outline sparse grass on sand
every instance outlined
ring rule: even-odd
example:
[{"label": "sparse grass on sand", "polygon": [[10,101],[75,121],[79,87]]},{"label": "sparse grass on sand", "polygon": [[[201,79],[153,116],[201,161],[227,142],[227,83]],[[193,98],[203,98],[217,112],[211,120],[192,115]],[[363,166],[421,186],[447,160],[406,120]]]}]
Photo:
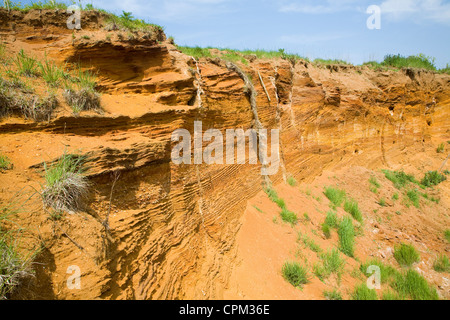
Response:
[{"label": "sparse grass on sand", "polygon": [[420,261],[420,256],[417,250],[411,245],[402,243],[402,244],[395,246],[394,251],[394,256],[397,262],[403,267],[408,267],[412,265],[412,264]]},{"label": "sparse grass on sand", "polygon": [[336,290],[332,290],[334,291],[325,291],[323,292],[323,296],[328,300],[343,300],[341,293]]},{"label": "sparse grass on sand", "polygon": [[309,278],[307,268],[299,263],[298,262],[294,262],[286,261],[282,268],[282,274],[286,281],[287,281],[295,287],[299,287],[300,288],[305,284],[309,283]]},{"label": "sparse grass on sand", "polygon": [[321,262],[314,265],[314,272],[317,277],[322,281],[328,278],[332,274],[336,274],[340,280],[340,278],[344,269],[345,264],[345,260],[341,257],[339,251],[336,249],[332,249],[320,255]]}]

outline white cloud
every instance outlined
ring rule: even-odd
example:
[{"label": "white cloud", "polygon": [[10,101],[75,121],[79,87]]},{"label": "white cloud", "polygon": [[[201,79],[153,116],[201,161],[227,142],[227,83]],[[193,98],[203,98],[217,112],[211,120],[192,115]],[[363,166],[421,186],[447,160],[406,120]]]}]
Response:
[{"label": "white cloud", "polygon": [[146,0],[92,0],[87,2],[92,2],[94,6],[113,12],[121,13],[122,9],[124,11],[132,12],[135,16],[142,17],[149,19],[155,19],[163,21],[171,21],[175,20],[185,22],[194,19],[199,19],[203,17],[226,12],[229,3],[236,0]]},{"label": "white cloud", "polygon": [[398,20],[409,19],[414,21],[429,20],[439,23],[450,24],[450,3],[446,3],[441,0],[387,0],[381,3],[381,9],[382,15],[386,14],[388,18]]},{"label": "white cloud", "polygon": [[318,1],[303,1],[300,3],[295,2],[291,2],[286,4],[281,4],[278,11],[287,13],[291,12],[309,14],[325,14],[338,12],[340,11],[355,10],[357,9],[355,5],[359,2],[356,0],[322,0]]}]

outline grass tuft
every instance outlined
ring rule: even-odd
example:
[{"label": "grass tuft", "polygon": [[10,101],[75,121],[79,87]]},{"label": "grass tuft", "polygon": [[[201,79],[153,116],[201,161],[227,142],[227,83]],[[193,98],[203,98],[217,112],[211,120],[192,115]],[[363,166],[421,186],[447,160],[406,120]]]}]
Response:
[{"label": "grass tuft", "polygon": [[301,287],[309,282],[308,272],[305,266],[300,265],[298,262],[290,262],[288,261],[283,265],[282,270],[282,274],[286,281],[287,281],[295,287]]},{"label": "grass tuft", "polygon": [[45,178],[46,184],[42,191],[42,197],[45,205],[54,209],[58,212],[65,211],[75,211],[81,208],[82,202],[87,195],[88,183],[87,179],[84,175],[84,170],[83,166],[84,162],[84,157],[67,154],[65,154],[53,165],[49,169],[45,163]]},{"label": "grass tuft", "polygon": [[438,272],[441,272],[450,273],[450,261],[448,257],[446,255],[442,254],[436,260],[433,265],[433,269]]},{"label": "grass tuft", "polygon": [[336,290],[332,290],[334,291],[325,291],[323,292],[323,296],[328,300],[343,300],[342,295]]},{"label": "grass tuft", "polygon": [[420,275],[417,271],[413,270],[407,270],[407,272],[402,274],[398,274],[395,279],[392,285],[395,290],[402,296],[409,296],[413,300],[439,300],[439,297],[435,288],[431,287],[423,276]]},{"label": "grass tuft", "polygon": [[351,218],[347,217],[343,217],[345,218],[340,222],[339,226],[338,231],[340,246],[341,251],[345,254],[350,257],[353,257],[354,253],[355,232],[354,229]]},{"label": "grass tuft", "polygon": [[12,168],[12,164],[10,160],[7,156],[0,153],[0,172],[6,170],[8,170]]},{"label": "grass tuft", "polygon": [[445,175],[443,175],[436,171],[428,171],[430,172],[425,173],[425,175],[421,182],[421,184],[427,187],[430,187],[435,186],[439,184],[447,179]]},{"label": "grass tuft", "polygon": [[414,247],[414,246],[402,243],[394,248],[394,257],[399,264],[404,267],[410,267],[412,264],[420,261],[420,256],[418,252]]},{"label": "grass tuft", "polygon": [[363,222],[363,217],[358,204],[354,199],[348,199],[347,201],[346,199],[344,206],[344,210],[348,213],[357,221],[361,223]]},{"label": "grass tuft", "polygon": [[325,187],[324,195],[331,201],[331,203],[338,207],[341,205],[344,200],[346,196],[346,192],[343,190],[338,189],[333,187]]},{"label": "grass tuft", "polygon": [[413,175],[409,175],[402,171],[397,171],[383,170],[383,174],[384,173],[386,178],[392,182],[397,189],[400,189],[404,187],[408,184],[411,183],[416,183],[417,185],[417,181]]}]

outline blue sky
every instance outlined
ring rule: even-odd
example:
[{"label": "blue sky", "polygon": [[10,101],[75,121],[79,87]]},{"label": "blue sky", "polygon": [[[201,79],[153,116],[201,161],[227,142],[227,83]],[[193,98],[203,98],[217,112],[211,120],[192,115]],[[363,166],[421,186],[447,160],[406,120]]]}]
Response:
[{"label": "blue sky", "polygon": [[[239,49],[262,49],[277,50],[282,47],[288,52],[312,58],[332,58],[341,59],[358,64],[371,60],[381,60],[388,53],[407,55],[422,53],[436,58],[437,67],[443,67],[450,62],[450,0],[308,0],[304,1],[286,0],[94,0],[88,0],[81,3],[91,3],[95,6],[120,14],[123,10],[133,12],[134,16],[165,27],[166,34],[173,36],[178,45],[225,47]],[[370,5],[378,5],[381,9],[381,30],[369,30],[365,24],[370,15],[365,12]]]}]

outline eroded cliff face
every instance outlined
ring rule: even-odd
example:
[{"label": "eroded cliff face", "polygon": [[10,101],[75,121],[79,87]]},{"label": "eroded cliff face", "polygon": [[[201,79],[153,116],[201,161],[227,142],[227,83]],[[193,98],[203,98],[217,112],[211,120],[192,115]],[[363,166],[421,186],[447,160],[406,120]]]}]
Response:
[{"label": "eroded cliff face", "polygon": [[[103,113],[86,112],[76,117],[62,101],[53,119],[43,124],[12,117],[0,121],[0,149],[14,162],[14,169],[0,174],[1,201],[25,199],[43,184],[43,162],[54,161],[66,151],[87,154],[91,186],[86,211],[68,215],[61,221],[50,221],[38,195],[34,194],[18,213],[18,221],[27,231],[24,237],[27,243],[43,243],[43,248],[35,266],[36,279],[30,290],[21,290],[20,296],[40,298],[75,299],[221,299],[228,286],[231,273],[238,263],[236,239],[248,201],[260,192],[267,181],[261,174],[261,165],[174,165],[171,159],[171,132],[181,128],[194,132],[194,121],[202,121],[204,130],[249,129],[255,127],[255,115],[244,79],[223,60],[202,58],[198,61],[183,54],[167,41],[143,38],[138,34],[125,41],[121,31],[106,31],[92,27],[73,33],[59,26],[51,28],[30,22],[23,29],[2,23],[1,36],[9,51],[27,50],[37,56],[47,55],[60,63],[78,63],[98,73],[98,89],[102,94]],[[256,113],[263,127],[280,129],[281,166],[278,174],[268,177],[274,186],[290,175],[305,183],[310,183],[325,170],[331,171],[352,166],[362,166],[373,171],[383,168],[424,170],[437,169],[442,162],[432,154],[440,142],[450,140],[450,76],[421,70],[375,71],[365,67],[341,66],[318,66],[305,62],[292,63],[283,59],[257,60],[240,66],[256,90]],[[71,290],[66,286],[68,266],[80,266],[82,290]],[[32,36],[42,33],[43,28],[49,32],[43,36]],[[447,193],[442,205],[449,205]],[[104,224],[109,211],[108,228]]]}]

